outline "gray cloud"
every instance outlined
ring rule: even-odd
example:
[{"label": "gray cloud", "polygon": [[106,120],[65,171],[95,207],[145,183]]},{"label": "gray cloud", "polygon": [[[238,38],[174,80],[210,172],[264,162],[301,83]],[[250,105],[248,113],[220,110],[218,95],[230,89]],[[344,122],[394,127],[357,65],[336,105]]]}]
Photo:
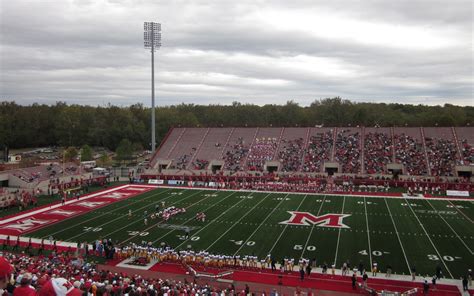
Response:
[{"label": "gray cloud", "polygon": [[142,21],[160,21],[163,27],[163,46],[158,53],[156,64],[156,84],[158,104],[199,103],[228,104],[235,100],[257,104],[282,103],[292,99],[304,106],[319,98],[338,96],[357,101],[404,102],[408,103],[473,105],[473,91],[472,4],[468,1],[380,1],[184,1],[57,0],[39,1],[16,0],[0,2],[0,100],[14,100],[19,103],[53,103],[59,100],[82,104],[112,104],[127,105],[140,102],[148,104],[150,89],[150,55],[142,46]]}]

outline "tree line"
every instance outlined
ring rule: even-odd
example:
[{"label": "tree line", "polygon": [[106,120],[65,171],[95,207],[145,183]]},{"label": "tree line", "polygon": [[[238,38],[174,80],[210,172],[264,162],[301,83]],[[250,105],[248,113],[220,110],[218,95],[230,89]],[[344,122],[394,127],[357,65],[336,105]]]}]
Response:
[{"label": "tree line", "polygon": [[[461,107],[449,104],[438,106],[375,103],[358,103],[338,98],[316,100],[308,106],[301,106],[292,100],[283,105],[267,105],[261,106],[236,102],[230,105],[205,105],[183,104],[156,108],[156,137],[158,144],[170,128],[179,126],[198,127],[287,126],[350,126],[465,126],[474,124],[474,107],[470,106]],[[55,146],[73,146],[80,147],[85,145],[106,147],[114,151],[123,139],[127,139],[135,149],[142,147],[146,149],[150,148],[150,109],[140,104],[135,104],[128,107],[120,107],[111,105],[94,107],[95,106],[69,105],[61,101],[53,105],[36,104],[25,106],[5,101],[0,103],[0,146],[5,145],[12,148]]]}]

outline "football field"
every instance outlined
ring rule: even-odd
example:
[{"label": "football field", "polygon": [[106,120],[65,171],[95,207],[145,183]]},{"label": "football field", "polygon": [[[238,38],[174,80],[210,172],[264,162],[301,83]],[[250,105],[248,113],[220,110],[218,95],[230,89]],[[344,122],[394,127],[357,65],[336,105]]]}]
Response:
[{"label": "football field", "polygon": [[[325,263],[330,266],[334,263],[338,269],[348,259],[353,267],[362,262],[367,270],[374,263],[378,264],[380,270],[384,273],[388,264],[396,274],[409,274],[411,266],[415,266],[417,274],[433,276],[437,265],[441,266],[444,276],[451,278],[460,278],[470,268],[474,268],[474,205],[473,201],[465,201],[343,196],[271,193],[255,192],[195,190],[170,188],[159,188],[112,204],[76,217],[68,219],[24,235],[36,238],[47,238],[51,235],[57,240],[73,242],[93,241],[106,238],[122,244],[152,242],[155,247],[163,243],[180,250],[191,248],[196,251],[205,250],[213,254],[234,255],[254,255],[262,259],[271,254],[278,262],[285,258],[315,258],[319,266]],[[166,207],[173,206],[186,209],[185,213],[178,214],[166,222],[160,218],[152,220],[148,217],[148,225],[144,225],[144,211],[150,214],[164,201]],[[194,216],[203,211],[207,217],[205,222],[197,221]],[[187,240],[184,235],[187,228],[190,234]],[[132,210],[132,218],[127,215]]]}]

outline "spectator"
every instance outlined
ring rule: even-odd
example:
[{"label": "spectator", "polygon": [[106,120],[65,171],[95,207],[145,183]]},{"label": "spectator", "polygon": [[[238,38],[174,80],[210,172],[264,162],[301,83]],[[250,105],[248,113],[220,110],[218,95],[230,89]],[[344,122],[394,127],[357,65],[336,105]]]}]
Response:
[{"label": "spectator", "polygon": [[37,295],[35,290],[31,285],[32,275],[29,273],[25,273],[20,275],[17,278],[17,282],[19,281],[20,282],[20,286],[16,287],[14,290],[13,296],[33,296]]},{"label": "spectator", "polygon": [[278,155],[280,162],[282,165],[281,171],[286,172],[290,172],[298,170],[301,164],[302,157],[304,149],[304,142],[303,138],[299,138],[291,140],[282,139],[281,144],[282,147],[279,152]]},{"label": "spectator", "polygon": [[363,282],[364,288],[367,288],[367,284],[368,276],[366,272],[364,272],[363,275],[362,280],[363,278]]},{"label": "spectator", "polygon": [[427,165],[425,155],[423,151],[423,145],[420,140],[414,138],[410,136],[406,135],[402,133],[394,135],[395,145],[395,159],[397,163],[403,164],[408,175],[426,175],[428,171],[426,165]]},{"label": "spectator", "polygon": [[393,154],[392,155],[393,147],[391,137],[384,133],[375,132],[371,133],[365,134],[364,143],[364,165],[366,173],[371,174],[376,174],[387,173],[387,164],[391,162]]},{"label": "spectator", "polygon": [[[41,296],[61,295],[74,296],[84,295],[88,293],[95,295],[118,295],[126,294],[133,295],[145,295],[149,296],[160,295],[211,295],[211,293],[236,295],[235,287],[231,285],[226,289],[220,289],[206,284],[200,285],[196,283],[182,282],[157,278],[145,278],[138,275],[129,276],[125,273],[114,273],[102,270],[96,270],[96,266],[88,263],[78,262],[76,258],[62,254],[57,256],[41,257],[31,257],[24,255],[5,254],[5,258],[0,257],[0,292],[2,296],[11,274],[17,275],[13,279],[20,284],[11,288],[12,295],[29,295],[31,290]],[[251,290],[246,284],[242,293],[249,295]],[[26,283],[30,283],[34,290],[28,287]],[[15,269],[9,262],[13,263]],[[27,275],[30,270],[31,274]]]},{"label": "spectator", "polygon": [[0,296],[4,294],[10,279],[11,274],[15,271],[13,267],[8,260],[7,260],[2,256],[0,256]]},{"label": "spectator", "polygon": [[428,294],[429,290],[429,285],[426,279],[423,284],[423,292],[425,295]]},{"label": "spectator", "polygon": [[352,287],[355,291],[356,287],[356,281],[357,283],[356,273],[354,272],[351,279],[352,283]]},{"label": "spectator", "polygon": [[432,176],[454,176],[454,167],[456,158],[457,150],[456,146],[453,140],[440,138],[426,137],[425,139],[426,147],[426,151],[428,158]]},{"label": "spectator", "polygon": [[353,173],[355,174],[360,173],[360,166],[361,162],[360,158],[361,150],[360,140],[360,136],[358,132],[353,133],[349,130],[342,129],[338,131],[335,147],[335,160],[341,165],[343,173]]},{"label": "spectator", "polygon": [[316,135],[310,137],[307,150],[305,156],[304,163],[302,171],[307,172],[318,172],[322,171],[322,166],[325,161],[330,161],[331,154],[333,147],[333,134],[332,130],[322,133],[316,133]]},{"label": "spectator", "polygon": [[462,279],[463,292],[464,291],[468,291],[468,281],[467,276],[464,276]]},{"label": "spectator", "polygon": [[247,170],[252,171],[263,171],[264,165],[266,161],[272,160],[276,150],[278,143],[276,138],[256,138],[252,146],[250,147],[247,159]]},{"label": "spectator", "polygon": [[194,159],[193,165],[195,170],[202,170],[206,169],[208,164],[209,164],[209,161],[204,159],[196,159],[195,161]]},{"label": "spectator", "polygon": [[249,151],[249,149],[245,146],[243,138],[238,138],[236,142],[232,147],[232,148],[225,153],[224,158],[224,163],[225,161],[224,168],[225,170],[229,170],[235,172],[239,171],[243,169],[242,164],[245,158]]},{"label": "spectator", "polygon": [[461,148],[460,146],[461,152],[461,159],[457,161],[459,165],[470,165],[474,163],[474,147],[470,145],[466,139],[465,139],[461,141]]}]

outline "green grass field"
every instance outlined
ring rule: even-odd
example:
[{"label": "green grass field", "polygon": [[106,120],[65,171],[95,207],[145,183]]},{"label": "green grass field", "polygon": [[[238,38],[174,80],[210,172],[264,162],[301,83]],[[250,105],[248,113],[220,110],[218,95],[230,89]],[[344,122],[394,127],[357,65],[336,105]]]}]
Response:
[{"label": "green grass field", "polygon": [[[124,244],[134,242],[151,241],[157,247],[163,242],[177,249],[207,250],[212,253],[230,255],[255,255],[263,258],[270,253],[279,261],[283,258],[316,258],[318,266],[326,262],[329,266],[335,263],[338,269],[344,261],[349,260],[353,266],[362,261],[366,268],[376,262],[383,273],[389,263],[397,274],[409,274],[410,267],[414,265],[419,275],[434,275],[437,264],[441,265],[444,275],[449,278],[458,278],[465,274],[468,268],[473,268],[474,230],[474,203],[470,201],[460,201],[354,197],[292,194],[170,189],[160,188],[143,194],[33,232],[26,236],[39,238],[52,236],[56,239],[73,242],[109,238]],[[342,221],[350,228],[331,228],[318,225],[297,226],[278,223],[290,219],[289,211],[310,212],[317,216],[329,213],[351,214]],[[173,217],[165,224],[161,219],[150,220],[147,227],[143,221],[144,211],[152,212],[161,201],[165,201],[166,206],[186,207],[187,212]],[[195,214],[202,211],[207,215],[206,222],[195,221]],[[190,239],[184,240],[184,227],[190,227]],[[127,213],[130,208],[134,216],[129,220]]]}]

